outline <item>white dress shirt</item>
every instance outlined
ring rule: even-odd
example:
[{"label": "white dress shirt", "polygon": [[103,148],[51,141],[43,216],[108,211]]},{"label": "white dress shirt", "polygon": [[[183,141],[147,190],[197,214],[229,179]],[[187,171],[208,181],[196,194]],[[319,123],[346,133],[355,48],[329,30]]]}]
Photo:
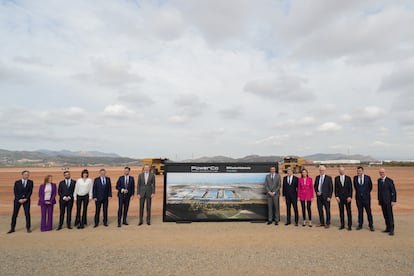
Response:
[{"label": "white dress shirt", "polygon": [[79,178],[76,182],[73,198],[76,200],[78,195],[80,196],[84,196],[88,194],[89,194],[89,199],[93,198],[92,197],[92,189],[93,185],[92,184],[92,180],[89,178],[88,177],[85,181],[83,178]]}]

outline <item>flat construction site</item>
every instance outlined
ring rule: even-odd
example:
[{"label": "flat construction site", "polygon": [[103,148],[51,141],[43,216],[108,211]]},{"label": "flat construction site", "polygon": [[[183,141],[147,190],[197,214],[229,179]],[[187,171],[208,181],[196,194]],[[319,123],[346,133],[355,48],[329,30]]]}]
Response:
[{"label": "flat construction site", "polygon": [[[312,202],[313,227],[302,227],[300,214],[299,227],[284,225],[286,214],[285,202],[281,197],[281,222],[278,226],[246,222],[209,222],[185,224],[163,223],[162,216],[164,185],[162,176],[156,177],[156,194],[153,201],[152,224],[138,226],[138,197],[132,199],[129,213],[128,226],[117,227],[117,214],[118,202],[115,183],[123,171],[123,167],[106,167],[107,174],[112,180],[113,196],[109,204],[109,227],[92,228],[95,205],[91,201],[88,210],[88,226],[84,229],[64,229],[60,231],[40,232],[40,208],[37,204],[39,187],[46,175],[52,174],[56,183],[63,179],[62,168],[30,168],[31,178],[35,184],[31,203],[32,233],[26,234],[24,212],[20,210],[15,233],[8,235],[13,203],[13,184],[24,168],[0,168],[0,275],[209,275],[291,275],[316,274],[331,275],[335,274],[384,275],[414,275],[414,167],[386,167],[387,175],[394,180],[397,191],[397,204],[394,208],[395,224],[395,237],[380,232],[385,229],[384,220],[377,202],[377,189],[378,167],[366,167],[366,172],[373,180],[372,204],[375,232],[370,232],[365,218],[364,230],[356,231],[357,213],[355,201],[352,201],[353,231],[339,230],[338,205],[332,201],[332,226],[328,229],[315,227],[318,223],[316,200]],[[91,179],[98,176],[99,167],[88,167]],[[73,179],[79,178],[82,168],[70,168]],[[58,222],[59,208],[56,204],[54,212],[54,229]],[[347,175],[355,176],[357,167],[346,167]],[[329,167],[326,172],[333,177],[337,175],[337,168]],[[133,166],[131,173],[136,178],[142,168]],[[309,166],[310,176],[314,179],[318,168]]]}]

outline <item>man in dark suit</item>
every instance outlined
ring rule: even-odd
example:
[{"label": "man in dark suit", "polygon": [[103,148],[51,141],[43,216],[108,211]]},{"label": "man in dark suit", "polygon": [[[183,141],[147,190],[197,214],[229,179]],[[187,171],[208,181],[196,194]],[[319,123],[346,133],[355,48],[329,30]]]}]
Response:
[{"label": "man in dark suit", "polygon": [[31,231],[30,226],[31,228],[30,204],[30,198],[32,194],[34,184],[32,180],[29,179],[29,171],[26,170],[22,172],[22,179],[15,181],[14,188],[14,201],[13,212],[11,222],[11,228],[8,232],[8,234],[15,232],[16,221],[21,206],[22,204],[24,209],[26,220],[26,229],[29,234]]},{"label": "man in dark suit", "polygon": [[143,172],[138,177],[138,185],[137,189],[138,197],[140,200],[140,208],[139,225],[143,225],[143,220],[144,206],[146,202],[147,217],[146,220],[148,225],[152,224],[151,223],[151,203],[152,199],[155,194],[155,176],[152,172],[151,174],[149,165],[144,165]]},{"label": "man in dark suit", "polygon": [[353,178],[354,184],[356,202],[358,210],[358,225],[357,230],[361,230],[363,225],[363,210],[365,209],[367,214],[370,231],[375,231],[373,224],[373,219],[371,209],[371,196],[370,194],[372,190],[372,182],[370,176],[364,174],[364,170],[362,166],[357,167],[357,175]]},{"label": "man in dark suit", "polygon": [[283,178],[283,187],[282,194],[285,199],[287,211],[287,217],[285,225],[287,225],[291,224],[291,208],[293,205],[295,220],[295,226],[298,226],[298,204],[297,206],[298,195],[297,191],[298,187],[298,179],[297,177],[293,175],[292,169],[290,167],[286,170],[288,175]]},{"label": "man in dark suit", "polygon": [[378,180],[378,201],[380,206],[381,206],[386,225],[386,229],[382,232],[389,233],[392,237],[394,234],[394,227],[393,206],[395,205],[397,196],[395,187],[394,183],[392,179],[386,176],[384,167],[379,170],[380,177]]},{"label": "man in dark suit", "polygon": [[276,166],[271,166],[270,169],[270,173],[266,176],[264,184],[267,194],[268,210],[268,220],[267,225],[271,225],[273,218],[277,226],[280,219],[280,205],[279,201],[280,193],[281,182],[279,174],[276,173]]},{"label": "man in dark suit", "polygon": [[124,225],[128,225],[127,220],[127,215],[129,207],[130,199],[133,198],[135,191],[135,187],[134,178],[128,174],[130,174],[130,168],[125,166],[124,171],[124,175],[120,177],[119,178],[116,185],[116,189],[118,190],[118,199],[119,203],[118,212],[118,227],[121,227],[121,218]]},{"label": "man in dark suit", "polygon": [[58,192],[60,199],[59,197],[60,216],[58,228],[55,230],[61,230],[64,220],[65,210],[67,213],[67,227],[68,229],[72,229],[71,224],[71,217],[74,200],[73,197],[76,181],[72,179],[71,180],[71,175],[69,171],[66,171],[62,174],[64,174],[64,180],[63,180],[59,183]]},{"label": "man in dark suit", "polygon": [[339,171],[339,175],[335,177],[335,196],[338,203],[340,214],[340,219],[341,225],[339,229],[341,230],[345,228],[344,209],[346,208],[348,223],[348,230],[351,231],[352,229],[352,216],[351,209],[352,191],[353,193],[352,185],[352,181],[350,177],[345,174],[345,170],[343,166],[340,166],[338,170]]},{"label": "man in dark suit", "polygon": [[106,172],[104,168],[99,171],[100,176],[94,179],[93,190],[92,192],[93,196],[92,196],[95,201],[96,205],[95,219],[94,229],[98,226],[99,222],[100,210],[103,206],[103,222],[104,226],[108,227],[108,202],[111,197],[112,199],[112,192],[111,181],[109,177],[106,177]]},{"label": "man in dark suit", "polygon": [[[330,228],[330,221],[331,217],[330,210],[330,204],[332,196],[333,191],[333,187],[332,178],[325,174],[326,168],[322,164],[319,168],[319,174],[315,179],[314,188],[317,198],[317,204],[320,221],[320,227]],[[325,222],[323,208],[325,208],[326,216],[326,225]]]}]

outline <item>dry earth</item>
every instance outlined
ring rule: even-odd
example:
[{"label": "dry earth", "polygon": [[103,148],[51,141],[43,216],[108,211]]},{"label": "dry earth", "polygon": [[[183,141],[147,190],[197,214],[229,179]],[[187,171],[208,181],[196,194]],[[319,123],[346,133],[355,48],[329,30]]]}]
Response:
[{"label": "dry earth", "polygon": [[[38,188],[45,174],[52,174],[56,181],[61,179],[62,173],[61,168],[31,168],[31,177],[35,182],[35,188],[32,200],[32,219],[33,231],[30,235],[24,231],[24,216],[22,210],[19,216],[15,234],[5,235],[9,228],[12,208],[12,189],[14,180],[19,178],[23,168],[0,168],[0,275],[138,275],[211,275],[320,274],[330,275],[334,274],[399,275],[413,275],[414,261],[414,207],[413,203],[414,189],[413,183],[414,175],[414,168],[387,168],[388,175],[395,180],[398,196],[398,203],[395,208],[396,235],[391,237],[381,232],[384,228],[384,221],[375,200],[372,202],[376,232],[371,232],[366,228],[360,231],[338,231],[338,208],[336,204],[332,204],[333,221],[330,229],[288,226],[281,225],[277,226],[260,223],[236,222],[178,224],[162,222],[163,176],[157,177],[157,193],[153,206],[153,215],[152,225],[137,226],[138,200],[134,199],[130,208],[129,225],[117,228],[116,218],[117,202],[115,190],[110,205],[110,225],[106,228],[101,226],[95,229],[90,226],[83,230],[67,229],[42,233],[39,229],[39,208],[36,204]],[[122,167],[109,167],[108,173],[114,183],[122,173]],[[366,168],[367,172],[375,181],[378,175],[378,168]],[[316,203],[312,203],[313,223],[317,223]],[[94,205],[90,204],[88,221],[93,221]],[[72,174],[77,177],[83,168],[71,168]],[[355,203],[352,204],[354,226],[357,218]],[[99,168],[89,168],[92,177],[97,176]],[[336,168],[328,168],[328,174],[336,176]],[[141,168],[134,167],[131,171],[135,177]],[[347,169],[349,175],[355,175],[355,167]],[[282,199],[281,204],[281,214],[285,213],[284,203]],[[310,175],[315,176],[317,171],[312,166]],[[55,210],[55,227],[57,222],[58,206]],[[378,194],[374,184],[373,198]]]}]

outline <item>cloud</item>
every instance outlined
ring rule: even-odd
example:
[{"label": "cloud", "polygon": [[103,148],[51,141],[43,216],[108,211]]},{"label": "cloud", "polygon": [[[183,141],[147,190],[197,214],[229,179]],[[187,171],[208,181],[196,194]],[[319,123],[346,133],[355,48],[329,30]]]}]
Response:
[{"label": "cloud", "polygon": [[177,113],[169,117],[169,121],[177,124],[190,122],[193,118],[201,115],[207,106],[207,104],[200,99],[197,95],[193,94],[181,94],[175,99],[174,104],[177,109]]},{"label": "cloud", "polygon": [[134,111],[120,104],[112,104],[114,105],[109,105],[104,108],[104,113],[106,116],[115,117],[126,117],[130,115],[135,113]]},{"label": "cloud", "polygon": [[146,107],[154,104],[155,102],[150,96],[142,92],[134,90],[131,89],[131,91],[125,92],[121,92],[119,96],[118,95],[118,100],[132,107]]},{"label": "cloud", "polygon": [[282,101],[289,102],[296,100],[300,103],[301,102],[306,102],[314,100],[315,96],[306,86],[307,80],[300,77],[289,75],[282,74],[282,75],[251,80],[246,83],[243,89],[245,92],[249,93],[272,100],[278,100]]},{"label": "cloud", "polygon": [[110,62],[106,60],[102,59],[94,59],[90,61],[91,72],[87,73],[81,73],[74,75],[74,78],[82,81],[95,84],[104,86],[117,87],[121,87],[126,86],[130,84],[137,84],[144,79],[137,74],[132,72],[129,64],[120,62]]},{"label": "cloud", "polygon": [[255,141],[254,144],[261,144],[278,145],[285,145],[289,138],[289,135],[287,134],[282,134],[280,135],[272,135],[262,139],[258,140]]},{"label": "cloud", "polygon": [[342,129],[342,126],[341,126],[334,122],[325,122],[317,128],[318,131],[323,132],[336,132]]},{"label": "cloud", "polygon": [[237,107],[232,107],[220,110],[219,113],[220,117],[224,119],[231,119],[235,120],[240,118],[241,117],[243,113],[242,112],[242,108],[239,106],[235,106]]}]

